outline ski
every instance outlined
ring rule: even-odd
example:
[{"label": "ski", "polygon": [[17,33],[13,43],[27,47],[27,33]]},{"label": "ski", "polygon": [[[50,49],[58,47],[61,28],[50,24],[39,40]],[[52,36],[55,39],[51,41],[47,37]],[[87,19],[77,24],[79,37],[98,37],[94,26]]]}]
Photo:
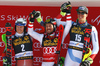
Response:
[{"label": "ski", "polygon": [[12,57],[11,59],[12,55],[12,37],[11,39],[12,33],[12,28],[11,23],[8,23],[8,21],[5,25],[6,30],[6,34],[7,46],[7,50],[6,54],[8,62],[7,66],[12,66]]},{"label": "ski", "polygon": [[61,45],[63,34],[64,29],[62,25],[60,25],[58,31],[59,29],[59,34],[58,38],[57,49],[55,58],[55,62],[54,66],[58,66],[59,61],[60,57]]}]

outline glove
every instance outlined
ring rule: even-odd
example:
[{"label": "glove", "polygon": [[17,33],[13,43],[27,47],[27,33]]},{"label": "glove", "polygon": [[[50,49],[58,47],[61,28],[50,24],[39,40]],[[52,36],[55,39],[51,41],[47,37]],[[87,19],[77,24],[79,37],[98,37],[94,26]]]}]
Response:
[{"label": "glove", "polygon": [[91,65],[93,63],[93,59],[89,57],[88,59],[87,57],[87,61],[89,61]]},{"label": "glove", "polygon": [[60,9],[62,12],[71,13],[71,8],[72,10],[71,4],[68,0],[68,4],[66,1],[64,4],[62,4]]},{"label": "glove", "polygon": [[82,66],[91,66],[89,65],[93,63],[93,62],[92,58],[88,57],[90,58],[86,58],[88,59],[84,61],[79,65]]},{"label": "glove", "polygon": [[3,66],[7,66],[8,64],[7,57],[3,57]]},{"label": "glove", "polygon": [[62,12],[61,10],[60,14],[63,16],[67,15],[66,14],[66,12]]},{"label": "glove", "polygon": [[38,23],[42,22],[41,14],[40,16],[36,18]]},{"label": "glove", "polygon": [[35,19],[39,17],[40,15],[40,11],[37,11],[33,10],[32,13],[29,14],[30,19],[29,17],[30,22],[32,22],[33,23]]},{"label": "glove", "polygon": [[65,58],[63,57],[61,57],[59,62],[60,66],[63,66],[64,64],[64,62]]},{"label": "glove", "polygon": [[90,66],[90,62],[87,60],[86,60],[79,65],[81,66]]}]

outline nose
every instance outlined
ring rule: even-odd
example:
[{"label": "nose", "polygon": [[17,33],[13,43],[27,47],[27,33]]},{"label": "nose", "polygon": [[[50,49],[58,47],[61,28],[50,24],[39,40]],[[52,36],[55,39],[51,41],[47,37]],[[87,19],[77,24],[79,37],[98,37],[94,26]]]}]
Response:
[{"label": "nose", "polygon": [[47,29],[51,28],[49,27],[48,25]]}]

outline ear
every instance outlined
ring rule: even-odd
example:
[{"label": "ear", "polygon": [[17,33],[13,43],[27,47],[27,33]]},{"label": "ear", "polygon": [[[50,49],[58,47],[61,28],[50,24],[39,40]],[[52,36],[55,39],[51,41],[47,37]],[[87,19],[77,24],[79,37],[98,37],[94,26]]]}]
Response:
[{"label": "ear", "polygon": [[85,15],[88,16],[88,14]]}]

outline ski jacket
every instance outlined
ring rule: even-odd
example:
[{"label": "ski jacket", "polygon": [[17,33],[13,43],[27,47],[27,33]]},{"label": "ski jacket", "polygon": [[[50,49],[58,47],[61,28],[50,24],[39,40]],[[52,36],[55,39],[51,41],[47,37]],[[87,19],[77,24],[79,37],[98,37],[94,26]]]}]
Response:
[{"label": "ski jacket", "polygon": [[[33,24],[32,23],[28,25],[29,27],[28,27],[28,34],[31,35],[34,39],[38,40],[43,47],[43,62],[54,62],[55,59],[55,53],[57,49],[57,42],[59,41],[57,40],[58,39],[58,34],[59,34],[59,32],[57,33],[57,32],[54,32],[55,33],[55,38],[51,39],[46,37],[48,35],[45,35],[45,34],[40,34],[38,33],[33,30]],[[65,27],[69,26],[70,27],[71,24],[68,23],[71,23],[71,17],[70,14],[67,14],[67,16],[66,16],[66,22],[64,23],[62,21],[60,21],[62,17],[62,15],[59,14],[56,19],[56,22],[57,22],[57,26],[59,26],[60,24],[65,25]],[[66,25],[65,23],[67,23]],[[48,44],[50,44],[49,46]],[[46,45],[45,47],[44,45]],[[47,43],[49,43],[47,44]],[[60,21],[60,22],[59,21]],[[58,30],[59,31],[59,30]],[[66,31],[65,31],[66,32]],[[64,35],[63,35],[64,36]],[[45,43],[45,44],[44,44]]]},{"label": "ski jacket", "polygon": [[[82,50],[84,47],[87,41],[88,46],[89,45],[90,45],[91,40],[92,41],[93,49],[92,48],[92,53],[90,57],[93,59],[94,59],[97,54],[99,50],[99,46],[98,37],[98,33],[95,27],[91,25],[86,22],[84,24],[80,24],[77,22],[72,22],[71,24],[71,28],[67,28],[68,30],[70,29],[69,34],[70,32],[70,37],[69,48],[79,50],[83,51]],[[66,30],[65,34],[67,34],[64,36],[67,36],[68,32]],[[91,34],[84,33],[87,32]],[[90,38],[91,39],[88,38],[89,36]],[[85,42],[85,40],[86,40],[86,41]],[[62,41],[62,43],[63,43],[63,42]],[[65,28],[65,29],[66,29],[66,28]]]}]

